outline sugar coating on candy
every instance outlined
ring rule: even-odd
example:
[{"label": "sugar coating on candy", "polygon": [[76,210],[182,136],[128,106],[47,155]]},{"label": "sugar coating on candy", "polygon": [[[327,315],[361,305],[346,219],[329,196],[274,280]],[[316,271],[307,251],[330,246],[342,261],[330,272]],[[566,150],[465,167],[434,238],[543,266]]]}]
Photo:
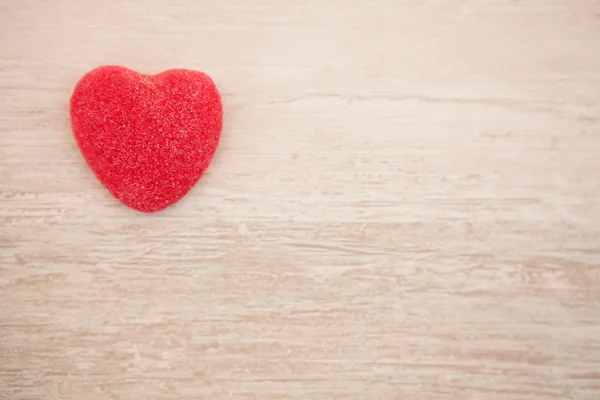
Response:
[{"label": "sugar coating on candy", "polygon": [[92,70],[79,80],[71,97],[70,109],[72,129],[79,148],[90,167],[101,182],[115,197],[125,204],[139,211],[152,212],[161,210],[180,200],[195,185],[209,165],[218,144],[222,127],[222,103],[214,82],[206,74],[196,71],[180,69],[169,70],[153,76],[141,74],[120,66],[104,66]]}]

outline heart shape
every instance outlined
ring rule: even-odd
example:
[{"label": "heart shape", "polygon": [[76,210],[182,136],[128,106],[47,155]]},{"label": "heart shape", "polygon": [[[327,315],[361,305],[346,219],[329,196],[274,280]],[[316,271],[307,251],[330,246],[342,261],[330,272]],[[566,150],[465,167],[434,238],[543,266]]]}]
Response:
[{"label": "heart shape", "polygon": [[119,66],[102,66],[91,71],[82,77],[75,87],[70,104],[71,125],[78,147],[90,167],[102,184],[120,201],[130,207],[143,212],[155,212],[170,206],[185,196],[201,177],[209,165],[219,142],[222,126],[222,103],[216,86],[206,74],[196,71],[181,69],[172,69],[153,76],[140,74],[132,70]]}]

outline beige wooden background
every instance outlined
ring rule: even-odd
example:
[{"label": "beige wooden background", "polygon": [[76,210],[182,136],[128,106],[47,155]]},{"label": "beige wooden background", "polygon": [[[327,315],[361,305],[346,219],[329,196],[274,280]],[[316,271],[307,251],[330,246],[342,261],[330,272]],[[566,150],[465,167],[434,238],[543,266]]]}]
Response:
[{"label": "beige wooden background", "polygon": [[[561,399],[600,400],[600,0],[414,0],[202,1],[166,0],[82,1],[0,0],[0,399],[304,399]],[[96,180],[78,152],[69,127],[68,102],[73,85],[87,70],[102,64],[121,64],[149,74],[176,66],[201,70],[212,75],[224,96],[225,122],[221,144],[207,174],[184,200],[164,212],[147,216],[120,205]]]}]

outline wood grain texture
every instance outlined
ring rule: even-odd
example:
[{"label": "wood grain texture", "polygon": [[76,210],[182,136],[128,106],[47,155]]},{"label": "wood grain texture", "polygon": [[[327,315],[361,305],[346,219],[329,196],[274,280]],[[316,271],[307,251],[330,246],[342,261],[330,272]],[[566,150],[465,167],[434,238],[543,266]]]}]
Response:
[{"label": "wood grain texture", "polygon": [[[163,0],[83,1],[1,0],[0,17],[0,399],[339,399],[561,399],[600,400],[600,2],[595,0],[409,0],[205,1]],[[73,85],[87,70],[102,64],[121,64],[149,74],[177,66],[209,72],[223,93],[225,116],[222,143],[206,175],[186,198],[164,212],[147,216],[120,205],[96,180],[77,150],[69,125],[68,102]]]}]

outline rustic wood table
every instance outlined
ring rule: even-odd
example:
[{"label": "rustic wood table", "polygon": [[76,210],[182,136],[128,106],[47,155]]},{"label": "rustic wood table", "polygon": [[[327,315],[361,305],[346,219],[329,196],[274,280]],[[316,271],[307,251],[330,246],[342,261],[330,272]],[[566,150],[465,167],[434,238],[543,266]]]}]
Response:
[{"label": "rustic wood table", "polygon": [[[162,0],[84,1],[0,0],[0,399],[104,400],[173,399],[462,399],[600,399],[600,0],[392,0],[222,1]],[[158,214],[141,214],[122,205],[103,188],[80,156],[70,129],[68,103],[73,86],[84,73],[101,64],[121,64],[148,74],[175,67],[198,69],[211,75],[222,92],[225,114],[222,142],[206,175],[182,202]]]}]

